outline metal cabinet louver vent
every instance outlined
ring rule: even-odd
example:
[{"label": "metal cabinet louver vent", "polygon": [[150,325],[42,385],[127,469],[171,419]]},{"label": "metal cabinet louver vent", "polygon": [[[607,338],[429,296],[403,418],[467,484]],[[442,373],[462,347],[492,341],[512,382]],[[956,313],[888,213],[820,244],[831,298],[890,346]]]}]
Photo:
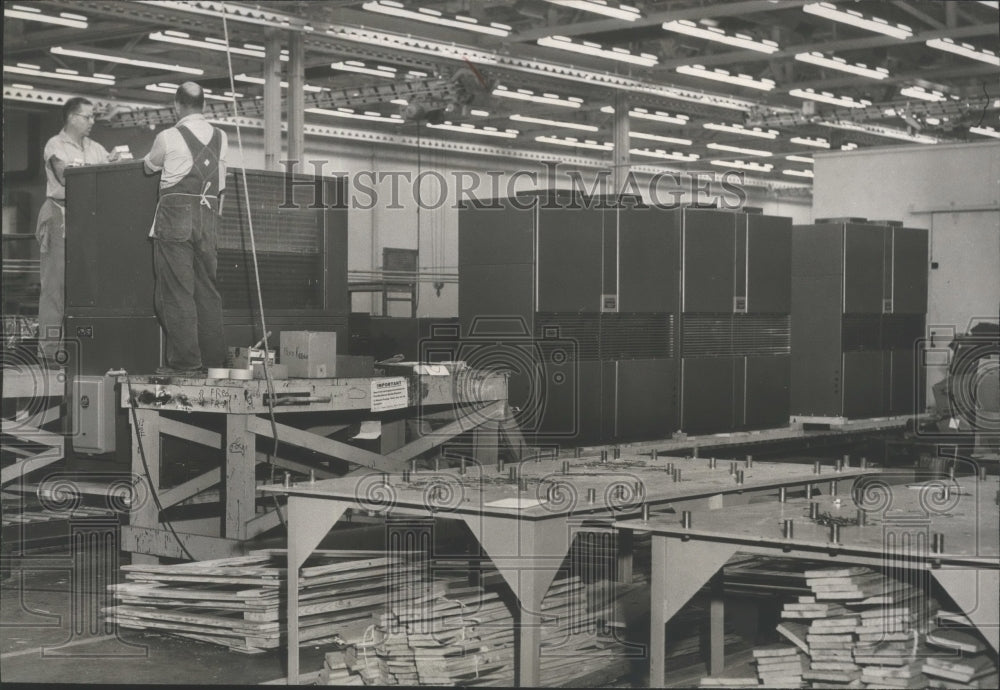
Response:
[{"label": "metal cabinet louver vent", "polygon": [[560,351],[575,353],[576,361],[598,361],[600,357],[600,324],[601,314],[592,313],[537,312],[535,316],[535,329],[536,339],[540,339],[544,333],[545,339],[563,341],[567,346]]},{"label": "metal cabinet louver vent", "polygon": [[[311,209],[313,188],[305,189],[307,198],[295,198],[298,208],[281,209],[284,200],[284,185],[280,177],[248,171],[246,179],[262,289],[268,297],[265,307],[271,309],[323,309],[324,239],[324,208]],[[227,195],[219,228],[218,243],[218,284],[225,309],[250,309],[254,306],[256,291],[253,270],[246,202],[242,181],[230,174],[227,186]]]},{"label": "metal cabinet louver vent", "polygon": [[601,324],[601,358],[606,361],[626,359],[661,359],[674,357],[674,342],[675,320],[674,315],[669,313],[616,313],[604,315]]},{"label": "metal cabinet louver vent", "polygon": [[790,353],[790,316],[781,314],[739,314],[734,316],[733,338],[736,355],[786,355]]}]

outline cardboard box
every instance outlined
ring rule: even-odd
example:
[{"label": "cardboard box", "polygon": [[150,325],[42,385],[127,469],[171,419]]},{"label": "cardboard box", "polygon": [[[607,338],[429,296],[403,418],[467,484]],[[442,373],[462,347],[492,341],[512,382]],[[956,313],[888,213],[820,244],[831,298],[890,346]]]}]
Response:
[{"label": "cardboard box", "polygon": [[371,378],[374,374],[374,358],[370,356],[342,355],[336,356],[336,365],[334,373],[330,376],[338,378]]},{"label": "cardboard box", "polygon": [[[263,348],[234,347],[228,347],[231,368],[242,369],[251,369],[253,364],[264,362],[264,352]],[[276,351],[272,350],[268,352],[268,360],[269,364],[273,364],[276,359]]]},{"label": "cardboard box", "polygon": [[287,367],[289,378],[331,378],[336,369],[337,359],[336,332],[291,331],[283,331],[280,335],[280,363]]}]

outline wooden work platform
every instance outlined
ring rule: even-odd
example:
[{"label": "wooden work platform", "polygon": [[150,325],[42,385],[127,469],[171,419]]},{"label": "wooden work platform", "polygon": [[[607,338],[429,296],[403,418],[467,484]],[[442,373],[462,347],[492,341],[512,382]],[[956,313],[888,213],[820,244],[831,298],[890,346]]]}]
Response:
[{"label": "wooden work platform", "polygon": [[[132,484],[130,524],[122,529],[122,549],[134,553],[134,562],[147,562],[161,556],[199,560],[238,555],[245,551],[247,541],[279,525],[283,519],[275,502],[258,506],[257,466],[264,463],[301,476],[332,477],[329,460],[339,460],[363,468],[400,471],[409,461],[469,431],[476,456],[486,463],[495,462],[502,442],[517,456],[524,444],[507,406],[506,376],[464,369],[440,375],[411,374],[398,376],[342,379],[294,379],[275,381],[272,391],[265,380],[250,381],[120,376],[122,406],[132,408]],[[166,450],[163,438],[169,436],[207,447],[218,460],[217,466],[174,486],[162,486],[160,478],[169,464],[182,460]],[[163,520],[162,510],[191,501],[219,486],[218,513],[206,518]],[[329,438],[334,434],[368,424],[367,443]],[[312,452],[291,457],[280,449],[290,447]],[[273,408],[274,420],[267,414]]]},{"label": "wooden work platform", "polygon": [[[464,522],[506,582],[521,606],[518,622],[518,683],[523,686],[539,685],[540,613],[542,600],[561,568],[576,534],[609,525],[616,517],[641,512],[643,504],[663,508],[719,507],[774,497],[782,487],[811,492],[820,483],[825,491],[849,491],[854,480],[877,471],[850,467],[835,471],[831,464],[817,470],[813,465],[739,462],[701,458],[659,458],[624,455],[604,462],[587,459],[527,458],[516,464],[469,463],[465,466],[434,471],[375,472],[358,476],[262,487],[262,491],[288,496],[288,568],[298,568],[348,509],[357,508],[389,517],[406,516],[453,519]],[[289,620],[288,677],[298,678],[298,593],[293,583],[288,590]],[[622,538],[618,577],[631,580],[631,540]],[[743,473],[740,484],[736,472]]]},{"label": "wooden work platform", "polygon": [[[649,532],[652,538],[651,617],[651,685],[663,685],[665,624],[736,552],[825,562],[828,566],[861,565],[899,571],[923,571],[936,581],[971,621],[996,652],[1000,639],[1000,485],[995,477],[966,477],[892,486],[874,482],[858,495],[859,504],[846,497],[825,496],[817,500],[819,519],[810,518],[810,501],[800,500],[778,503],[733,506],[724,511],[693,512],[689,528],[682,525],[683,517],[653,517],[649,520],[623,520],[615,525],[622,533]],[[721,641],[722,594],[713,599],[711,668],[714,675],[723,669]],[[792,520],[792,536],[785,538],[785,520]],[[858,505],[864,509],[864,523],[858,524]],[[840,522],[836,539],[830,522]],[[935,552],[931,545],[942,539],[944,544]]]},{"label": "wooden work platform", "polygon": [[25,477],[28,473],[64,459],[65,439],[61,432],[46,430],[42,428],[61,418],[60,409],[68,379],[65,371],[25,365],[21,366],[4,366],[2,392],[4,402],[13,401],[13,415],[3,417],[0,431],[4,437],[3,450],[6,457],[0,475],[0,486]]}]

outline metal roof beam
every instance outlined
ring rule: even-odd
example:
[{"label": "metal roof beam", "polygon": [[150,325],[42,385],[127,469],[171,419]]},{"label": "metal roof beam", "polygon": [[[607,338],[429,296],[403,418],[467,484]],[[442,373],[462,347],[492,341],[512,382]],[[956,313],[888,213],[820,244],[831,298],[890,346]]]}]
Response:
[{"label": "metal roof beam", "polygon": [[[9,56],[44,51],[52,47],[68,43],[79,43],[81,39],[81,29],[68,28],[35,32],[5,40],[4,47],[4,55]],[[154,24],[146,24],[139,26],[132,22],[106,22],[93,25],[86,31],[86,41],[95,42],[140,36],[155,28]]]},{"label": "metal roof beam", "polygon": [[506,42],[525,42],[555,34],[569,37],[659,24],[665,22],[685,19],[694,20],[788,9],[801,6],[813,0],[783,0],[777,4],[766,0],[748,0],[740,2],[728,2],[710,6],[688,8],[649,14],[631,22],[624,23],[620,20],[608,19],[537,28],[510,35]]}]

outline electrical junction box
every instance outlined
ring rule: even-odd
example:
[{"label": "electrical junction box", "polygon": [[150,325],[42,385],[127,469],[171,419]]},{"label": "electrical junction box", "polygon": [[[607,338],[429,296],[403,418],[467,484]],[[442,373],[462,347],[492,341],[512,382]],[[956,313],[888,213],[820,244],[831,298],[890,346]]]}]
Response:
[{"label": "electrical junction box", "polygon": [[115,380],[108,376],[88,376],[82,375],[75,377],[73,385],[73,413],[76,420],[76,432],[72,437],[72,444],[75,451],[90,454],[99,454],[112,452],[116,450],[115,411]]}]

